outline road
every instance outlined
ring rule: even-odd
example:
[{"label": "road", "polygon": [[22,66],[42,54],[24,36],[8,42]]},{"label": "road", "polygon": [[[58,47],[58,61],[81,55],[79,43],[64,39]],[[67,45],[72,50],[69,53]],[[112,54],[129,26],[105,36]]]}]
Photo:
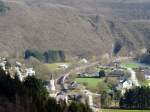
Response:
[{"label": "road", "polygon": [[[57,84],[61,85],[62,87],[64,84],[66,79],[70,74],[74,73],[78,73],[86,69],[87,68],[95,66],[101,62],[97,61],[96,62],[92,62],[85,65],[83,65],[73,68],[68,72],[62,75],[58,78],[57,79]],[[131,74],[131,80],[135,86],[140,86],[140,85],[136,76],[136,72],[131,68],[127,68],[128,70]],[[119,58],[122,59],[127,59],[125,58]],[[131,59],[134,57],[130,57]],[[129,57],[128,58],[129,60]]]},{"label": "road", "polygon": [[127,69],[131,74],[131,80],[135,86],[140,86],[139,82],[136,76],[136,72],[131,68],[127,68]]},{"label": "road", "polygon": [[[131,73],[131,79],[132,83],[136,86],[140,86],[139,82],[136,76],[136,72],[131,68],[127,67],[126,69]],[[135,58],[133,57],[117,57],[117,59],[115,60],[120,61],[127,60],[131,59],[131,60]]]},{"label": "road", "polygon": [[79,66],[72,69],[68,72],[62,75],[58,78],[57,77],[57,82],[58,84],[62,84],[63,85],[64,84],[66,79],[69,75],[73,73],[77,73],[82,71],[86,69],[87,68],[95,66],[100,63],[98,62],[98,60],[97,62],[87,63],[89,64]]}]

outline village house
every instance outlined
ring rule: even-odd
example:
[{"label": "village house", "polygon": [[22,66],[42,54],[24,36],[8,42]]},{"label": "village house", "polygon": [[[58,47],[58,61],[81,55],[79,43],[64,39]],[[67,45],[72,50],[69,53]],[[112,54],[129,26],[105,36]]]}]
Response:
[{"label": "village house", "polygon": [[21,67],[22,65],[20,62],[16,61],[15,65],[16,63],[16,67]]},{"label": "village house", "polygon": [[88,62],[88,60],[84,58],[81,60],[82,63],[87,64]]},{"label": "village house", "polygon": [[131,80],[123,80],[125,81],[121,81],[116,87],[116,91],[117,90],[121,91],[122,96],[126,91],[127,90],[132,88],[133,86],[133,84]]},{"label": "village house", "polygon": [[131,89],[133,86],[133,84],[131,80],[125,80],[127,81],[123,82],[122,90],[121,93],[124,94],[125,94],[126,90]]},{"label": "village house", "polygon": [[150,80],[150,70],[144,70],[144,75],[146,80]]},{"label": "village house", "polygon": [[27,68],[26,70],[25,68],[26,74],[26,76],[31,76],[35,75],[35,70],[34,72],[33,68]]},{"label": "village house", "polygon": [[69,89],[76,89],[80,88],[80,84],[76,83],[77,82],[73,82],[69,85]]},{"label": "village house", "polygon": [[97,72],[93,73],[84,73],[78,74],[78,76],[83,78],[86,77],[99,77],[99,73]]},{"label": "village house", "polygon": [[122,95],[127,91],[125,90],[131,89],[133,86],[133,84],[131,80],[123,79],[124,80],[120,80],[120,82],[118,84],[115,88],[116,90],[121,91]]},{"label": "village house", "polygon": [[64,102],[68,103],[68,95],[66,94],[67,93],[61,92],[56,95],[56,100],[59,104],[59,101],[66,101]]},{"label": "village house", "polygon": [[[35,70],[34,72],[33,68],[28,68],[24,69],[22,68],[22,64],[20,62],[16,61],[15,62],[14,64],[14,60],[12,60],[9,62],[8,62],[6,58],[0,58],[0,68],[1,68],[6,72],[10,71],[8,72],[10,72],[12,77],[14,77],[14,74],[17,74],[21,82],[22,81],[28,76],[32,76],[35,75]],[[9,67],[8,68],[7,63],[11,63],[10,64],[14,65],[14,67]]]},{"label": "village house", "polygon": [[4,70],[5,70],[5,65],[6,63],[5,62],[1,62],[0,64],[0,68]]},{"label": "village house", "polygon": [[4,58],[0,57],[0,68],[4,70],[5,72],[6,68],[6,62],[7,64],[6,58]]},{"label": "village house", "polygon": [[69,68],[69,64],[60,64],[58,68],[61,69],[65,69]]},{"label": "village house", "polygon": [[111,70],[113,71],[107,74],[106,73],[106,77],[116,77],[120,78],[124,76],[124,71],[121,69],[113,69],[115,70]]},{"label": "village house", "polygon": [[26,78],[26,77],[35,75],[35,70],[34,72],[33,68],[27,68],[23,71],[20,67],[15,67],[16,72],[21,82],[22,81]]}]

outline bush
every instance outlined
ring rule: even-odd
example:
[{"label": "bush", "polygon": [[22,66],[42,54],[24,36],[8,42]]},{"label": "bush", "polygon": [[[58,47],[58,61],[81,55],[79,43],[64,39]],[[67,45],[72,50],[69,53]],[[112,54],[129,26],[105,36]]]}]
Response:
[{"label": "bush", "polygon": [[104,92],[108,92],[109,90],[108,84],[103,81],[102,81],[98,83],[97,87],[97,91],[100,95],[101,94]]},{"label": "bush", "polygon": [[28,59],[30,59],[30,57],[33,57],[41,61],[44,61],[45,57],[44,58],[43,54],[38,51],[34,50],[26,50],[25,53],[25,57],[23,58]]},{"label": "bush", "polygon": [[44,53],[42,53],[36,50],[31,50],[29,49],[25,51],[25,55],[24,58],[27,59],[31,59],[29,58],[33,57],[39,60],[39,61],[48,62],[46,63],[60,62],[64,62],[66,58],[64,52],[60,50],[51,50],[47,51]]},{"label": "bush", "polygon": [[69,107],[68,111],[71,112],[93,112],[92,109],[89,108],[88,104],[84,104],[79,102],[72,102]]},{"label": "bush", "polygon": [[99,73],[99,78],[105,77],[105,71],[104,70],[100,70]]},{"label": "bush", "polygon": [[58,62],[64,62],[65,60],[65,55],[63,51],[59,50],[58,51],[56,50],[50,50],[44,53],[45,59],[47,63]]}]

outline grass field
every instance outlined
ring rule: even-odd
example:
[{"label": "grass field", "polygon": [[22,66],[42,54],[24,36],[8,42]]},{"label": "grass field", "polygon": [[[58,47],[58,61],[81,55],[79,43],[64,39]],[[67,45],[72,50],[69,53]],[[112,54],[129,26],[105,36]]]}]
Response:
[{"label": "grass field", "polygon": [[141,65],[137,63],[132,62],[130,63],[123,63],[122,62],[121,67],[126,68],[133,68],[131,69],[139,68]]},{"label": "grass field", "polygon": [[126,68],[130,68],[135,69],[141,67],[150,67],[149,65],[145,65],[141,63],[133,62],[123,62],[125,63],[121,63],[121,67]]},{"label": "grass field", "polygon": [[68,63],[52,63],[50,64],[46,64],[48,67],[50,71],[57,71],[62,69],[58,67],[61,65],[64,64],[70,64]]},{"label": "grass field", "polygon": [[111,109],[103,109],[99,112],[150,112],[150,110],[123,110]]},{"label": "grass field", "polygon": [[146,86],[150,86],[150,80],[145,80],[142,84],[142,85]]},{"label": "grass field", "polygon": [[87,83],[89,87],[95,88],[99,82],[103,81],[105,79],[93,78],[77,78],[74,80],[78,83]]}]

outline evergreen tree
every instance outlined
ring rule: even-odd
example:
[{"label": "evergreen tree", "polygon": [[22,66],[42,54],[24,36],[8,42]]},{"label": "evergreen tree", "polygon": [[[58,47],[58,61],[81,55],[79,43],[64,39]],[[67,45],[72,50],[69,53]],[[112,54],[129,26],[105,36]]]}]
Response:
[{"label": "evergreen tree", "polygon": [[150,87],[147,87],[143,86],[141,87],[137,87],[133,89],[127,90],[123,97],[120,99],[120,107],[129,108],[137,108],[141,109],[148,108],[150,107],[150,93],[149,95],[150,91]]},{"label": "evergreen tree", "polygon": [[80,102],[75,102],[75,101],[71,103],[68,110],[70,112],[93,112],[92,109],[91,110],[87,104],[84,104]]},{"label": "evergreen tree", "polygon": [[99,78],[104,77],[105,77],[105,71],[104,70],[100,70],[99,73]]},{"label": "evergreen tree", "polygon": [[[49,95],[46,89],[43,84],[43,81],[33,76],[27,77],[24,82],[21,82],[16,74],[14,78],[13,78],[9,75],[11,74],[6,74],[5,71],[4,71],[0,69],[0,101],[3,99],[2,101],[3,101],[2,103],[0,102],[0,112],[3,111],[2,107],[4,108],[6,112],[8,111],[10,112],[10,110],[14,112],[51,112],[92,112],[92,111],[88,105],[78,102],[73,102],[69,105],[65,105],[67,104],[63,101],[56,102],[56,100],[47,96]],[[13,105],[11,108],[10,105]],[[4,104],[6,105],[3,105]]]}]

